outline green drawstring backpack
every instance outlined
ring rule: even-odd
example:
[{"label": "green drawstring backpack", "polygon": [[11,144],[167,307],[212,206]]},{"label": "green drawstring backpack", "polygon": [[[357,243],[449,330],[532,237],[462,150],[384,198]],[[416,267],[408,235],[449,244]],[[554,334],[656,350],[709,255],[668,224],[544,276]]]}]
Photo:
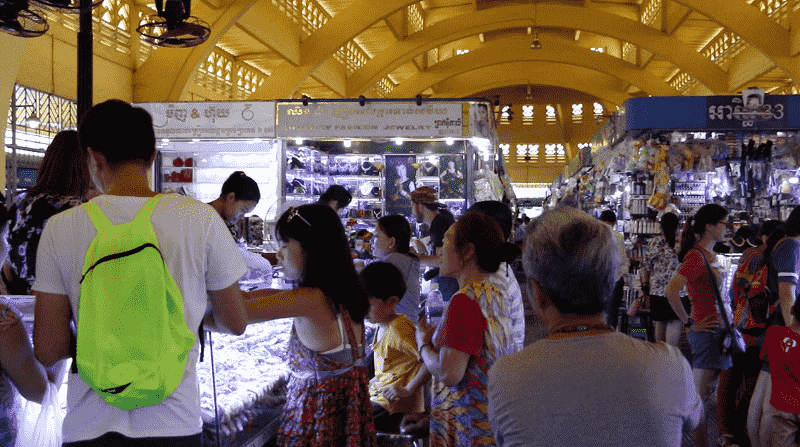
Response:
[{"label": "green drawstring backpack", "polygon": [[182,380],[189,353],[195,341],[195,336],[185,323],[183,298],[163,259],[151,221],[152,214],[162,195],[158,195],[148,200],[132,221],[115,226],[95,203],[89,202],[82,205],[98,231],[87,252],[82,272],[78,318],[75,362],[81,378],[109,404],[126,411],[160,403],[175,390]]}]

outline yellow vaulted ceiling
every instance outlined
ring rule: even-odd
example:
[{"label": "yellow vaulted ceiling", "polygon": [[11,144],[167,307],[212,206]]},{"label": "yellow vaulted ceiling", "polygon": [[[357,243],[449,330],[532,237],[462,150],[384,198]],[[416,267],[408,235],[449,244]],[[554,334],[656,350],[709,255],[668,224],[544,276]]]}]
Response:
[{"label": "yellow vaulted ceiling", "polygon": [[[800,72],[800,0],[564,0],[557,1],[450,0],[195,0],[192,12],[212,25],[212,36],[203,46],[186,50],[155,48],[134,74],[134,101],[157,101],[199,99],[279,99],[307,95],[313,98],[374,97],[458,97],[491,94],[505,104],[536,104],[536,110],[553,102],[548,91],[571,91],[573,99],[563,95],[556,121],[566,129],[570,123],[570,103],[582,98],[601,103],[607,112],[633,96],[731,94],[753,85],[773,94],[796,93]],[[566,134],[590,134],[597,127],[590,118],[587,129]],[[530,49],[535,34],[543,49]],[[533,85],[533,95],[518,93]],[[151,2],[136,0],[139,8]]]}]

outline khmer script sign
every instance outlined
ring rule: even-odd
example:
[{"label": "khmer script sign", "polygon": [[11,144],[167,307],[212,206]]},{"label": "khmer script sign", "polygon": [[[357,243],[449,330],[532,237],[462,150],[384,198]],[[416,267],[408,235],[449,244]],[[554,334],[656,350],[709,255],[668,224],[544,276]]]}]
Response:
[{"label": "khmer script sign", "polygon": [[135,105],[146,110],[152,115],[156,138],[192,139],[247,138],[275,138],[275,102],[262,102],[183,102],[161,103],[144,103]]},{"label": "khmer script sign", "polygon": [[301,102],[277,103],[277,126],[276,133],[279,138],[370,138],[419,137],[426,138],[435,137],[462,137],[464,133],[464,115],[461,102],[424,102],[419,106],[414,102],[389,102],[367,101],[363,107],[357,101],[338,102],[312,102],[304,106]]}]

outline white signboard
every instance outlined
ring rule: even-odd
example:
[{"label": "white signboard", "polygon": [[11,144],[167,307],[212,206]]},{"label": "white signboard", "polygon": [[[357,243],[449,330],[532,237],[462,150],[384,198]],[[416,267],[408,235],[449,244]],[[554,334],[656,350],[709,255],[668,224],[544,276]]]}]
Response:
[{"label": "white signboard", "polygon": [[392,138],[396,137],[415,138],[436,138],[469,136],[468,108],[465,115],[463,104],[459,102],[424,102],[418,107],[415,102],[368,102],[363,107],[357,102],[313,102],[305,106],[298,102],[277,104],[277,134],[278,138]]},{"label": "white signboard", "polygon": [[176,102],[172,103],[144,103],[135,105],[146,110],[152,115],[156,138],[188,139],[269,138],[275,138],[275,102]]}]

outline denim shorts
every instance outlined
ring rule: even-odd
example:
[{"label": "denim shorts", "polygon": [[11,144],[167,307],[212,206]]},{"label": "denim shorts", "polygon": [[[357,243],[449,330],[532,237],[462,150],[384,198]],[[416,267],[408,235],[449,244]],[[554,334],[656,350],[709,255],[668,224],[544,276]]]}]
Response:
[{"label": "denim shorts", "polygon": [[712,332],[698,332],[690,331],[686,333],[687,339],[691,349],[692,357],[692,366],[695,369],[726,370],[732,367],[732,357],[729,355],[723,355],[721,351],[720,344],[721,334],[723,329],[719,328]]}]

